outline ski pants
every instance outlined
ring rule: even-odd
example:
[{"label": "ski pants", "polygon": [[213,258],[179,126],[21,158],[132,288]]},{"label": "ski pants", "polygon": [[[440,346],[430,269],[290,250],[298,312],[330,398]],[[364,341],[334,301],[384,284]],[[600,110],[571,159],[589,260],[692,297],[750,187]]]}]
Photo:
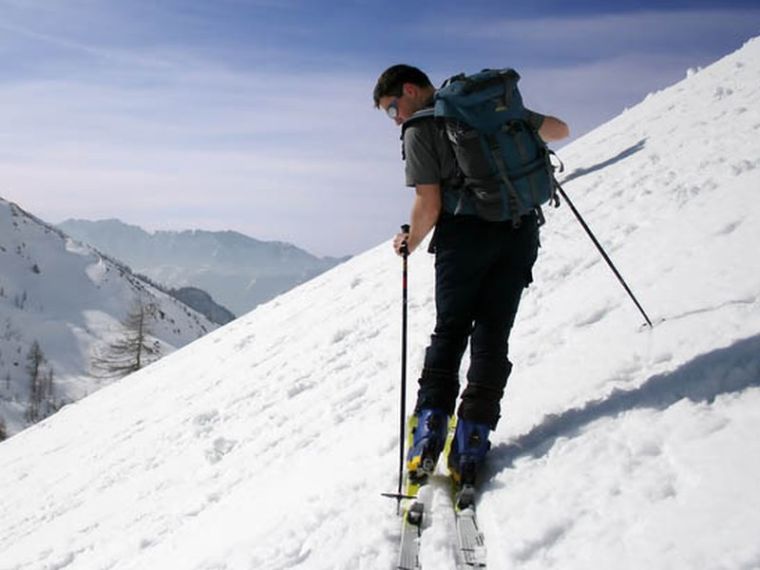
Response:
[{"label": "ski pants", "polygon": [[458,412],[460,418],[487,424],[494,430],[500,417],[500,404],[512,366],[508,358],[508,342],[523,290],[532,282],[532,268],[537,256],[539,241],[537,217],[532,214],[522,218],[522,223],[516,228],[509,222],[487,222],[473,216],[442,216],[437,225],[434,237],[435,269],[436,325],[425,354],[423,370],[420,378],[416,409],[433,408],[444,410],[449,416],[453,415],[459,390],[459,368],[469,339],[470,345],[470,365],[467,375],[467,383]]}]

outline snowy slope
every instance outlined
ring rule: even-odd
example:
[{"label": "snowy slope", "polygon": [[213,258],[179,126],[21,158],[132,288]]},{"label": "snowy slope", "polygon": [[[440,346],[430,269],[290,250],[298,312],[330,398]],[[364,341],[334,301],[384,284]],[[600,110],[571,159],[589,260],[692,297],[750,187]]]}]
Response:
[{"label": "snowy slope", "polygon": [[[754,40],[736,53],[666,89],[563,150],[567,188],[657,324],[649,331],[566,208],[550,212],[534,284],[527,293],[511,345],[514,368],[479,507],[491,568],[561,569],[618,568],[760,568],[760,443],[760,260],[755,251],[760,235],[760,40]],[[101,391],[0,445],[0,569],[380,569],[393,567],[398,529],[394,506],[378,494],[395,488],[397,401],[400,335],[400,263],[386,243],[315,279],[119,383]],[[410,261],[411,375],[416,375],[433,319],[432,258],[417,252]],[[433,483],[432,527],[426,529],[422,560],[425,569],[454,568],[448,492],[442,479]]]},{"label": "snowy slope", "polygon": [[91,367],[92,356],[123,334],[121,324],[138,296],[159,306],[159,317],[149,325],[164,355],[216,328],[203,317],[131,273],[129,269],[85,246],[70,239],[60,231],[29,214],[17,206],[0,199],[0,413],[11,435],[25,426],[24,413],[28,399],[27,355],[33,342],[38,342],[46,359],[45,371],[53,370],[55,402],[73,402],[111,380],[94,377]]}]

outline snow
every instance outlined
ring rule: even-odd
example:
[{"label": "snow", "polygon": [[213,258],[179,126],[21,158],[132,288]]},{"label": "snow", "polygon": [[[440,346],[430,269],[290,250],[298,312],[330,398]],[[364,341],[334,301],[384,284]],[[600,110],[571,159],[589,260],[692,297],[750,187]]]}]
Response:
[{"label": "snow", "polygon": [[215,326],[183,304],[133,274],[125,267],[87,246],[72,240],[60,231],[0,198],[0,362],[0,416],[5,422],[9,434],[17,433],[29,423],[24,416],[29,390],[29,377],[26,371],[27,355],[33,342],[38,341],[46,359],[44,374],[52,370],[54,377],[53,399],[56,403],[74,401],[113,379],[96,378],[90,365],[93,355],[124,334],[122,322],[138,296],[158,305],[161,317],[150,324],[153,338],[160,342],[164,354],[197,339]]},{"label": "snow", "polygon": [[[658,93],[563,150],[566,188],[656,324],[650,331],[565,206],[549,214],[534,283],[526,293],[510,346],[514,367],[477,511],[487,541],[489,568],[581,568],[760,569],[760,442],[760,260],[755,251],[760,235],[760,42],[757,38],[733,54]],[[394,504],[379,493],[395,490],[400,336],[400,262],[386,242],[142,370],[0,444],[0,569],[372,569],[393,567],[399,530]],[[421,251],[410,258],[410,377],[417,375],[433,319],[432,258]],[[428,488],[432,508],[420,558],[426,570],[454,568],[450,498],[443,476]]]}]

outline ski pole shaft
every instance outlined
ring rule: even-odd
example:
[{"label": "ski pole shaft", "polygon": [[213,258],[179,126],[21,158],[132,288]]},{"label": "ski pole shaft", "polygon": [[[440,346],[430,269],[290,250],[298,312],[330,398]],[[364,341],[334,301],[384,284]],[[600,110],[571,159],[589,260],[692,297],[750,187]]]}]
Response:
[{"label": "ski pole shaft", "polygon": [[[407,380],[406,376],[407,362],[407,318],[408,296],[408,256],[409,254],[407,242],[405,240],[401,247],[403,263],[402,280],[402,337],[401,370],[400,408],[399,437],[399,465],[398,488],[398,496],[401,497],[403,484],[404,452],[406,411],[406,388]],[[401,226],[403,234],[408,234],[410,229],[409,225],[405,224]],[[399,498],[397,508],[400,508],[400,500]]]},{"label": "ski pole shaft", "polygon": [[558,183],[556,186],[559,192],[568,205],[575,216],[603,258],[615,275],[645,319],[649,327],[653,328],[652,322],[635,296],[597,239],[568,196]]}]

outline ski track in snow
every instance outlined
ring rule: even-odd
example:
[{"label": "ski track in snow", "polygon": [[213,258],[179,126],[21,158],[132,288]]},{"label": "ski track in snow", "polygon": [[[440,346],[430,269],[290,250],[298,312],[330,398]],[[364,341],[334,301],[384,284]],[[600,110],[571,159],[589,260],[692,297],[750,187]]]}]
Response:
[{"label": "ski track in snow", "polygon": [[[478,515],[486,537],[490,568],[569,569],[607,568],[744,569],[760,568],[760,492],[756,489],[760,465],[760,259],[753,253],[760,238],[760,136],[760,40],[753,40],[738,52],[660,92],[563,150],[561,154],[569,169],[565,187],[656,323],[650,331],[565,207],[549,213],[534,283],[526,293],[510,347],[515,366],[482,489]],[[373,569],[394,567],[399,528],[394,505],[379,493],[395,490],[400,332],[400,263],[386,243],[290,292],[123,381],[97,393],[0,445],[0,570],[54,569]],[[433,321],[433,260],[420,249],[410,260],[409,403]],[[434,478],[421,558],[425,569],[453,569],[451,499],[443,478]]]}]

